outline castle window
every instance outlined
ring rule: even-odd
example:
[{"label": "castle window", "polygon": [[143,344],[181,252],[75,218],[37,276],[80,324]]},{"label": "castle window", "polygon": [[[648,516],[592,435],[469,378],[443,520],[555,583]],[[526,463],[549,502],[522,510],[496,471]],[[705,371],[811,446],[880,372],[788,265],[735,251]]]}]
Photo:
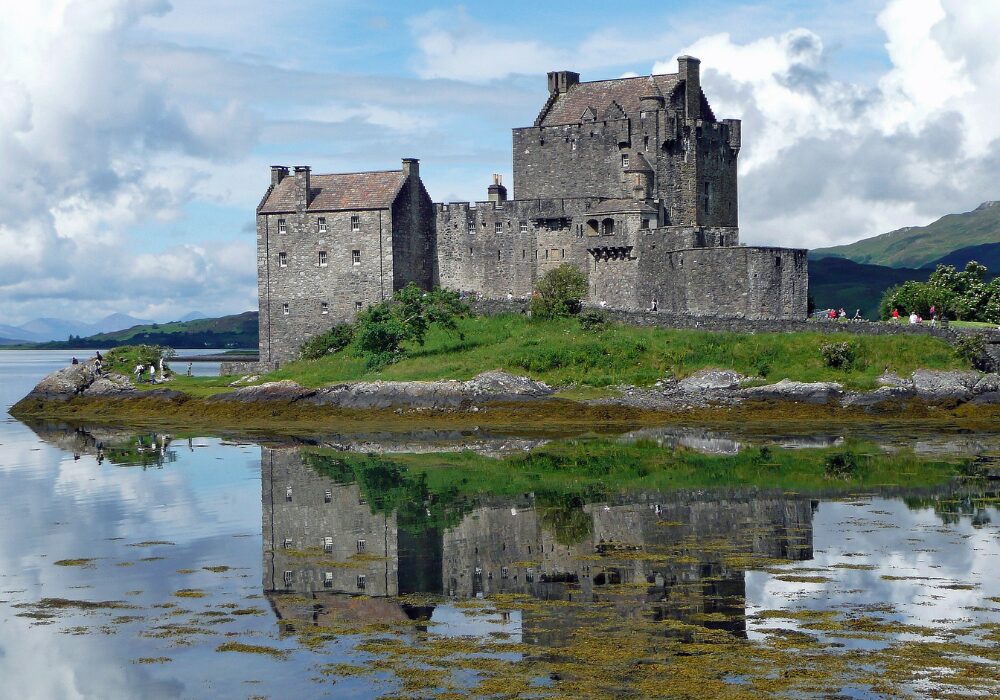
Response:
[{"label": "castle window", "polygon": [[362,574],[357,575],[356,583],[359,590],[364,590],[366,587],[366,575]]},{"label": "castle window", "polygon": [[525,581],[530,583],[534,581],[534,572],[533,568],[528,568],[525,573]]},{"label": "castle window", "polygon": [[283,577],[284,583],[286,587],[290,587],[292,583],[293,579],[293,571],[289,570],[284,570]]},{"label": "castle window", "polygon": [[359,215],[351,215],[351,230],[354,232],[360,231],[360,219]]},{"label": "castle window", "polygon": [[328,536],[323,538],[323,546],[324,552],[328,554],[333,552],[333,538],[330,536]]},{"label": "castle window", "polygon": [[781,259],[780,257],[776,257],[775,260],[775,265],[776,267],[780,267],[781,263]]},{"label": "castle window", "polygon": [[[287,316],[290,314],[289,305],[288,303],[282,303],[282,311],[283,315]],[[290,500],[290,489],[289,492],[289,496],[288,500]]]},{"label": "castle window", "polygon": [[614,235],[614,220],[610,218],[605,218],[602,223],[602,235]]},{"label": "castle window", "polygon": [[[291,485],[286,487],[286,492],[285,497],[287,502],[291,502],[292,500],[292,489]],[[283,307],[287,307],[287,304],[283,304]]]},{"label": "castle window", "polygon": [[333,588],[333,572],[324,572],[323,577],[323,584],[325,588]]},{"label": "castle window", "polygon": [[324,315],[325,315],[329,313],[329,307],[328,302],[321,302],[320,307],[320,313]]},{"label": "castle window", "polygon": [[324,494],[324,502],[329,504],[332,500],[332,491],[331,489],[327,489]]},{"label": "castle window", "polygon": [[595,236],[599,235],[599,222],[595,219],[591,219],[586,222],[587,234],[591,236]]},{"label": "castle window", "polygon": [[640,228],[643,229],[648,229],[650,228],[649,223],[650,223],[649,219],[645,218],[642,218],[640,224]]},{"label": "castle window", "polygon": [[509,571],[508,567],[501,567],[501,579],[507,579],[509,576]]},{"label": "castle window", "polygon": [[545,251],[545,259],[548,260],[549,256],[549,252],[547,248]]},{"label": "castle window", "polygon": [[318,251],[318,265],[321,267],[327,267],[328,263],[327,258],[327,251]]},{"label": "castle window", "polygon": [[498,249],[498,254],[497,258],[499,262],[501,259],[501,250]]},{"label": "castle window", "polygon": [[495,225],[495,233],[498,234],[502,233],[502,223],[500,222],[496,222]]},{"label": "castle window", "polygon": [[711,196],[711,183],[705,182],[703,186],[702,198],[703,212],[707,214],[709,212]]},{"label": "castle window", "polygon": [[287,253],[283,252],[278,252],[278,265],[282,268],[287,267]]},{"label": "castle window", "polygon": [[627,154],[622,154],[621,158],[622,166],[622,167],[628,168],[630,163],[629,159],[629,155]]},{"label": "castle window", "polygon": [[358,553],[362,553],[366,552],[366,540],[362,539],[358,539],[356,545]]},{"label": "castle window", "polygon": [[360,312],[362,310],[363,306],[362,302],[360,301],[356,301],[355,304],[355,308],[356,312]]},{"label": "castle window", "polygon": [[644,150],[648,150],[649,144],[649,138],[648,136],[644,136],[644,141],[643,139],[644,146]]},{"label": "castle window", "polygon": [[320,217],[317,221],[317,227],[319,233],[327,233],[327,225],[325,217]]},{"label": "castle window", "polygon": [[719,246],[724,246],[725,244],[724,234],[720,234],[719,239]]},{"label": "castle window", "polygon": [[521,222],[519,226],[519,231],[523,234],[528,232],[528,226],[527,222]]},{"label": "castle window", "polygon": [[278,233],[283,234],[287,233],[286,223],[285,219],[278,219]]},{"label": "castle window", "polygon": [[292,538],[284,538],[283,543],[283,548],[291,548],[293,544],[293,542]]},{"label": "castle window", "polygon": [[352,250],[352,261],[353,265],[361,265],[361,250]]},{"label": "castle window", "polygon": [[475,234],[476,230],[476,225],[474,220],[470,220],[468,223],[468,232],[471,234]]},{"label": "castle window", "polygon": [[526,259],[526,249],[522,249],[522,260]]}]

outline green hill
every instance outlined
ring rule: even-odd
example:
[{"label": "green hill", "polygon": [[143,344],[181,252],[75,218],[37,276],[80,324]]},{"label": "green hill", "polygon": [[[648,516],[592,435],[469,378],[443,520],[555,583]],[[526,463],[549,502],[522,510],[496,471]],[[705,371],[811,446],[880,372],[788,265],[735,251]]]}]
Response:
[{"label": "green hill", "polygon": [[138,325],[127,329],[68,340],[33,344],[27,347],[42,349],[88,349],[107,348],[131,344],[147,344],[178,348],[209,348],[258,349],[258,312],[251,311],[235,315],[213,318],[157,324]]},{"label": "green hill", "polygon": [[897,268],[920,268],[963,248],[1000,243],[1000,202],[993,201],[984,203],[971,212],[947,215],[926,226],[904,228],[846,245],[816,249],[810,252],[810,259],[815,260],[827,257],[839,257],[865,264],[871,264]]},{"label": "green hill", "polygon": [[860,309],[863,317],[877,320],[879,302],[886,289],[910,280],[926,281],[932,270],[924,269],[896,268],[860,263],[838,257],[828,257],[809,261],[809,291],[816,309],[844,308],[849,316],[853,316],[856,309]]}]

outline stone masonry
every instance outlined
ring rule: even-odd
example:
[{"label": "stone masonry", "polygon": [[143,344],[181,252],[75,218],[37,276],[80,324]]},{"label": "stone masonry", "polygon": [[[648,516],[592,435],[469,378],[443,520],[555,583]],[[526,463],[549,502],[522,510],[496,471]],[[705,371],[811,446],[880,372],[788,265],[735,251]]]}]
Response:
[{"label": "stone masonry", "polygon": [[700,61],[687,56],[678,59],[678,73],[588,82],[569,70],[548,73],[549,96],[531,127],[513,129],[513,198],[496,175],[484,201],[433,204],[420,180],[416,159],[404,159],[402,171],[310,176],[309,167],[272,167],[272,182],[257,211],[261,360],[269,364],[293,359],[301,342],[412,282],[426,288],[436,284],[489,299],[528,299],[542,274],[566,263],[581,269],[590,283],[587,303],[621,311],[656,309],[659,314],[754,320],[804,319],[807,313],[808,278],[806,250],[741,245],[738,238],[737,159],[741,144],[740,121],[716,118],[700,86]]}]

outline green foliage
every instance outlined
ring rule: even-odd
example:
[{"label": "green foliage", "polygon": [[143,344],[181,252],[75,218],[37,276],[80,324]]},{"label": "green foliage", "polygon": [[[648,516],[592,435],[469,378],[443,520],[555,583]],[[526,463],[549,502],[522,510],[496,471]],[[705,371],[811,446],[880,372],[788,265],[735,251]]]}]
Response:
[{"label": "green foliage", "polygon": [[151,364],[158,365],[160,358],[166,360],[175,355],[174,349],[153,345],[129,345],[111,349],[104,356],[105,365],[109,371],[131,374],[136,366],[140,364],[147,366]]},{"label": "green foliage", "polygon": [[842,369],[846,369],[853,365],[856,359],[856,351],[852,344],[847,342],[824,344],[821,348],[821,352],[825,365],[832,368]]},{"label": "green foliage", "polygon": [[348,346],[354,337],[354,325],[347,323],[338,323],[327,332],[314,336],[305,342],[300,348],[300,358],[305,359],[317,359],[331,353],[338,351]]},{"label": "green foliage", "polygon": [[893,308],[897,308],[902,316],[914,311],[927,320],[931,317],[930,309],[933,305],[937,314],[942,318],[966,321],[1000,322],[1000,277],[986,283],[988,269],[975,261],[970,261],[961,272],[951,265],[939,265],[926,283],[910,281],[885,291],[880,306],[881,318],[889,318]]},{"label": "green foliage", "polygon": [[591,309],[581,312],[578,317],[578,320],[582,329],[586,331],[597,331],[604,330],[610,322],[610,315],[605,311],[597,309]]},{"label": "green foliage", "polygon": [[533,318],[548,319],[573,315],[580,312],[582,299],[586,296],[588,289],[586,276],[571,264],[563,264],[545,273],[539,281],[531,301],[531,313]]},{"label": "green foliage", "polygon": [[403,289],[397,292],[392,300],[373,305],[358,315],[355,333],[355,345],[359,356],[364,358],[369,369],[377,369],[398,361],[404,354],[404,342],[423,346],[429,328],[434,325],[447,331],[458,332],[460,339],[463,335],[458,331],[457,320],[468,312],[468,308],[456,292],[438,288],[428,292],[423,291],[411,282]]},{"label": "green foliage", "polygon": [[991,359],[986,351],[986,337],[982,334],[964,334],[956,340],[954,347],[956,355],[966,361],[974,367],[987,371],[991,369]]},{"label": "green foliage", "polygon": [[861,470],[860,458],[858,454],[850,452],[842,452],[833,454],[826,458],[824,467],[824,471],[827,477],[844,480],[849,480],[857,476]]}]

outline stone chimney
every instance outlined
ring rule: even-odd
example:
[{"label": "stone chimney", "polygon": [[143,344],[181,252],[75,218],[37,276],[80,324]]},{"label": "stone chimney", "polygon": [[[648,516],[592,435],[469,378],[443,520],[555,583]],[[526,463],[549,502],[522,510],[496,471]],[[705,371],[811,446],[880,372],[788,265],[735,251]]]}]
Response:
[{"label": "stone chimney", "polygon": [[565,93],[574,85],[580,83],[580,77],[579,73],[568,71],[554,71],[548,73],[548,87],[550,94],[560,93]]},{"label": "stone chimney", "polygon": [[687,120],[697,120],[701,118],[700,60],[690,56],[680,56],[678,60],[680,79],[685,82],[685,115]]},{"label": "stone chimney", "polygon": [[307,209],[311,195],[310,186],[310,176],[311,168],[308,166],[294,166],[294,174],[296,189],[296,200],[297,208]]},{"label": "stone chimney", "polygon": [[495,203],[501,203],[507,201],[507,191],[506,187],[502,185],[502,176],[499,174],[493,174],[493,183],[488,188],[488,201]]},{"label": "stone chimney", "polygon": [[289,173],[289,167],[284,166],[271,165],[271,186],[277,186]]},{"label": "stone chimney", "polygon": [[402,158],[402,170],[405,177],[409,178],[418,179],[419,177],[419,160],[415,158]]}]

